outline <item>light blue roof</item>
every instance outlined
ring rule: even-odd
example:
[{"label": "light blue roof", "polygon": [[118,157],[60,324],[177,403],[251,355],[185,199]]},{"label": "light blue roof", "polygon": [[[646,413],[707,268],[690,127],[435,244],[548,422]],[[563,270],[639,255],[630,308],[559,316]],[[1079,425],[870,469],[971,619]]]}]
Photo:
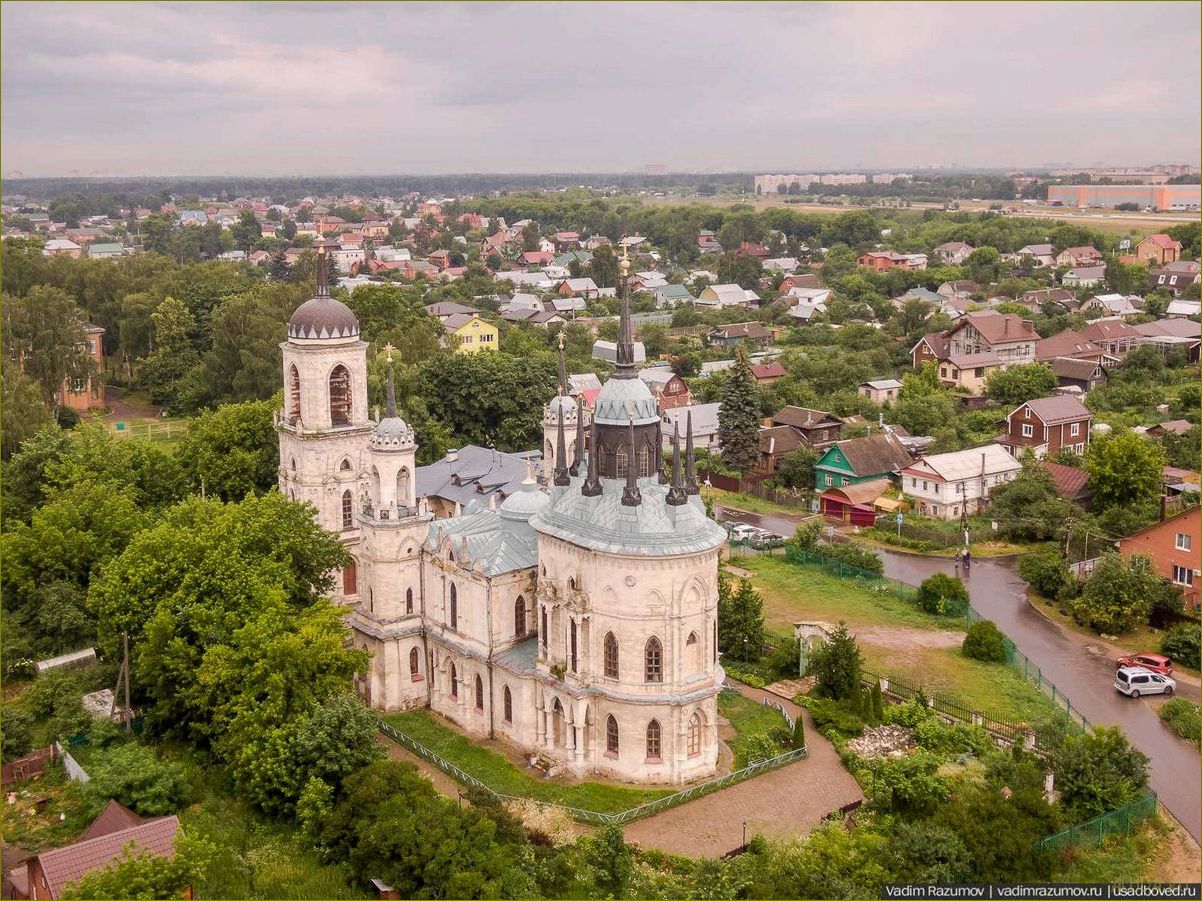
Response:
[{"label": "light blue roof", "polygon": [[430,524],[427,537],[427,549],[436,553],[445,536],[449,536],[455,553],[455,561],[465,568],[477,571],[487,576],[493,576],[537,566],[537,538],[526,516],[506,515],[493,509],[435,521]]},{"label": "light blue roof", "polygon": [[604,384],[594,402],[594,421],[604,424],[626,425],[632,416],[636,424],[646,424],[658,420],[658,405],[648,386],[640,378],[624,379],[610,377]]}]

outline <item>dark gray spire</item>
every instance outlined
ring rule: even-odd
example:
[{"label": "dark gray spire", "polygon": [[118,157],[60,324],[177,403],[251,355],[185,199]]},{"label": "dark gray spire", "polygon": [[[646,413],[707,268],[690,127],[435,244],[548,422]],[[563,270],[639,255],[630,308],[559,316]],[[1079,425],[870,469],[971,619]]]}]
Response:
[{"label": "dark gray spire", "polygon": [[691,410],[687,412],[686,423],[686,449],[685,472],[685,490],[688,495],[698,495],[700,492],[695,470],[695,462]]},{"label": "dark gray spire", "polygon": [[655,467],[657,476],[658,483],[662,485],[668,483],[668,479],[665,473],[664,469],[662,447],[662,420],[656,423]]},{"label": "dark gray spire", "polygon": [[578,397],[577,402],[577,418],[576,439],[572,462],[568,473],[574,477],[579,475],[584,452],[585,439],[583,397]]},{"label": "dark gray spire", "polygon": [[557,440],[553,484],[557,486],[565,486],[571,484],[568,472],[563,413],[562,408],[559,408],[558,415]]},{"label": "dark gray spire", "polygon": [[616,370],[611,377],[617,379],[637,379],[634,356],[633,337],[630,315],[628,277],[630,265],[627,255],[627,246],[623,243],[623,255],[619,263],[621,290],[619,332],[616,349]]},{"label": "dark gray spire", "polygon": [[673,445],[672,478],[671,483],[666,499],[667,505],[678,506],[687,503],[688,497],[684,489],[681,470],[679,425],[678,421],[674,424]]},{"label": "dark gray spire", "polygon": [[594,420],[591,429],[590,443],[587,464],[587,475],[582,485],[581,492],[583,496],[592,497],[601,495],[602,487],[598,477],[598,459],[599,455],[598,438],[598,427]]},{"label": "dark gray spire", "polygon": [[621,502],[622,506],[637,506],[641,504],[641,494],[637,482],[637,456],[635,452],[634,425],[633,416],[628,420],[627,457],[627,464],[626,483],[622,493]]}]

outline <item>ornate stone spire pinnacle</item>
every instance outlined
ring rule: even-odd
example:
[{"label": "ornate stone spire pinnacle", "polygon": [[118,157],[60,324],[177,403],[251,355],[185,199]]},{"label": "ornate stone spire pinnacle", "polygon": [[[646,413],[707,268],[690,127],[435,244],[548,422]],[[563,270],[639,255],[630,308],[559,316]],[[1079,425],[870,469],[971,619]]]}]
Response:
[{"label": "ornate stone spire pinnacle", "polygon": [[628,420],[626,483],[622,493],[621,502],[622,506],[637,506],[641,504],[641,494],[637,482],[637,456],[635,452],[634,423],[632,414]]},{"label": "ornate stone spire pinnacle", "polygon": [[598,459],[599,455],[598,436],[598,427],[595,420],[592,424],[588,457],[587,462],[587,475],[582,485],[581,492],[583,496],[594,497],[602,494],[602,487],[598,477]]},{"label": "ornate stone spire pinnacle", "polygon": [[579,475],[584,452],[585,439],[583,397],[577,397],[577,417],[576,438],[572,462],[568,473],[574,477]]},{"label": "ornate stone spire pinnacle", "polygon": [[634,359],[633,334],[631,325],[629,301],[629,275],[630,263],[628,257],[628,246],[623,242],[622,255],[619,264],[621,287],[620,315],[619,330],[616,351],[616,369],[612,377],[616,379],[632,379],[637,378]]},{"label": "ornate stone spire pinnacle", "polygon": [[678,421],[674,424],[673,445],[672,476],[671,484],[665,501],[668,505],[675,506],[687,504],[688,497],[684,489],[681,469],[679,423]]},{"label": "ornate stone spire pinnacle", "polygon": [[329,282],[327,266],[327,258],[325,245],[324,241],[319,240],[316,245],[316,297],[329,297]]},{"label": "ornate stone spire pinnacle", "polygon": [[685,472],[685,490],[688,495],[699,495],[699,485],[696,477],[691,410],[686,415],[686,449]]},{"label": "ornate stone spire pinnacle", "polygon": [[557,440],[553,484],[562,487],[570,484],[567,465],[563,412],[561,407],[558,412]]},{"label": "ornate stone spire pinnacle", "polygon": [[562,328],[558,336],[558,388],[560,396],[565,396],[569,393],[564,354],[564,337]]},{"label": "ornate stone spire pinnacle", "polygon": [[656,428],[655,465],[658,483],[662,485],[668,483],[668,479],[665,473],[664,466],[662,448],[662,421],[657,421]]},{"label": "ornate stone spire pinnacle", "polygon": [[386,416],[393,419],[397,415],[393,374],[392,355],[395,348],[389,343],[384,346],[386,358],[387,373],[386,392],[387,403],[386,404]]}]

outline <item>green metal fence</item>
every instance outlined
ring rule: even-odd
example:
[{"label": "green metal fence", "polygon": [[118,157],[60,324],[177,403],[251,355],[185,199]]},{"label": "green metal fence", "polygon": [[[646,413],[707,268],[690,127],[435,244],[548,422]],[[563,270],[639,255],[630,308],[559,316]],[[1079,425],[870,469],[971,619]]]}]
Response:
[{"label": "green metal fence", "polygon": [[1158,809],[1158,798],[1154,792],[1149,791],[1137,801],[1040,840],[1036,846],[1036,851],[1059,850],[1069,847],[1091,847],[1101,844],[1106,838],[1129,835],[1133,827],[1154,815]]},{"label": "green metal fence", "polygon": [[[1092,726],[1086,717],[1073,707],[1071,701],[1065,693],[1057,688],[1055,684],[1043,674],[1042,669],[1025,656],[1008,637],[1003,634],[1003,645],[1006,657],[1006,663],[1050,698],[1057,710],[1062,711],[1066,721],[1069,725],[1091,731]],[[965,612],[966,624],[969,626],[986,618],[970,607]]]},{"label": "green metal fence", "polygon": [[794,749],[772,758],[757,760],[746,767],[720,777],[626,810],[612,813],[589,810],[500,793],[383,720],[378,720],[380,731],[438,768],[462,784],[477,788],[498,801],[532,802],[541,806],[561,810],[578,820],[597,825],[620,825],[657,813],[805,757],[809,754],[806,747]]}]

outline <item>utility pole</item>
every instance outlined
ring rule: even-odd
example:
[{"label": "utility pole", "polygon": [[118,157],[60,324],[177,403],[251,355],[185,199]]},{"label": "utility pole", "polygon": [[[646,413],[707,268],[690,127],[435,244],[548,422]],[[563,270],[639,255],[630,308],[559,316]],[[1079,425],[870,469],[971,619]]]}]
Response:
[{"label": "utility pole", "polygon": [[123,717],[127,733],[132,732],[132,714],[130,694],[130,671],[129,650],[128,633],[127,631],[122,634],[123,646],[123,666],[125,685],[124,697],[125,707]]}]

